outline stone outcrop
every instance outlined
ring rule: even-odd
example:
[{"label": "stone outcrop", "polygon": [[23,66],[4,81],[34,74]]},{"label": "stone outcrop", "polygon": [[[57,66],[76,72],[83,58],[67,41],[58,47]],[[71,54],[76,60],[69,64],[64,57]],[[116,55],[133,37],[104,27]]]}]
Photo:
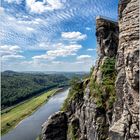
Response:
[{"label": "stone outcrop", "polygon": [[[64,112],[60,112],[50,117],[43,127],[42,134],[42,140],[139,140],[139,122],[138,118],[139,112],[139,20],[138,16],[139,12],[139,7],[138,0],[119,0],[119,21],[117,22],[112,21],[103,17],[97,17],[96,22],[96,32],[98,47],[97,45],[98,56],[99,56],[92,74],[90,79],[83,81],[79,84],[80,90],[74,93],[73,97],[69,101],[67,105],[67,110]],[[105,87],[106,78],[103,71],[103,66],[109,61],[116,60],[115,68],[117,73],[116,78],[115,76],[116,81],[114,85],[115,91],[116,96],[113,95],[113,89],[111,85]],[[111,72],[109,66],[109,72],[109,76]],[[90,84],[92,80],[95,84]],[[112,77],[109,77],[112,82]],[[115,100],[111,100],[114,98],[115,96]]]},{"label": "stone outcrop", "polygon": [[108,56],[109,57],[115,57],[117,53],[118,41],[118,34],[119,30],[118,27],[118,23],[114,21],[109,20],[99,16],[99,17],[96,18],[96,34],[98,46],[97,45],[98,60],[96,62],[95,68],[93,73],[94,79],[95,79],[97,83],[101,83],[102,79],[102,76],[101,67]]},{"label": "stone outcrop", "polygon": [[48,121],[43,124],[42,129],[42,135],[41,133],[42,140],[66,140],[67,138],[66,139],[67,135],[67,117],[65,113],[63,112],[58,112],[56,113],[49,118]]},{"label": "stone outcrop", "polygon": [[106,114],[104,109],[102,109],[98,108],[93,99],[89,99],[88,94],[89,94],[89,90],[88,86],[85,90],[86,94],[84,97],[84,102],[80,107],[78,106],[74,106],[75,108],[75,112],[72,116],[71,114],[68,125],[68,128],[72,129],[71,128],[73,121],[73,120],[77,120],[79,123],[77,131],[72,134],[73,133],[68,133],[68,135],[67,139],[69,140],[73,140],[73,134],[75,137],[75,139],[82,140],[88,140],[99,139],[103,139],[107,138],[108,134],[108,126],[109,126],[106,119]]},{"label": "stone outcrop", "polygon": [[[83,97],[77,96],[78,99],[74,99],[79,101],[80,104],[77,104],[79,102],[73,101],[74,103],[70,103],[70,104],[75,106],[71,107],[73,106],[68,107],[71,108],[71,109],[73,113],[69,118],[69,124],[67,125],[71,126],[71,120],[75,119],[78,120],[79,124],[79,129],[77,130],[78,134],[76,136],[77,139],[82,140],[103,140],[107,138],[108,138],[109,132],[110,118],[111,110],[107,110],[104,108],[98,107],[98,106],[95,101],[95,99],[91,97],[91,91],[89,83],[88,82],[84,92]],[[116,56],[117,52],[118,42],[118,26],[117,22],[111,21],[102,17],[98,17],[96,20],[96,33],[98,45],[97,48],[99,57],[96,63],[92,76],[96,82],[96,83],[101,84],[102,84],[103,80],[103,76],[101,68],[102,64],[103,65],[107,58],[111,58]],[[67,136],[70,140],[72,139],[72,135],[71,134]],[[73,111],[72,108],[74,108],[74,110]]]},{"label": "stone outcrop", "polygon": [[138,130],[139,132],[139,121],[138,117],[139,113],[139,1],[137,0],[120,0],[119,7],[119,42],[117,58],[117,62],[116,66],[118,74],[117,76],[116,85],[117,102],[115,104],[112,126],[110,129],[110,132],[112,140],[114,140],[114,137],[118,136],[118,139],[126,140],[133,139],[138,139],[139,137]]}]

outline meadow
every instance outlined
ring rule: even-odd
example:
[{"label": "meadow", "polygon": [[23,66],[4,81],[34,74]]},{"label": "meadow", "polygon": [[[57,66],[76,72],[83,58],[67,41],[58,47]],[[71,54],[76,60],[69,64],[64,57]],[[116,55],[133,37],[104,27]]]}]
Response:
[{"label": "meadow", "polygon": [[23,103],[18,105],[2,114],[1,117],[1,131],[2,135],[6,133],[13,128],[21,121],[25,118],[29,116],[38,109],[41,105],[47,101],[48,101],[49,98],[55,94],[61,89],[59,88],[51,90],[47,92],[46,92],[43,94],[37,97],[34,97],[24,102]]}]

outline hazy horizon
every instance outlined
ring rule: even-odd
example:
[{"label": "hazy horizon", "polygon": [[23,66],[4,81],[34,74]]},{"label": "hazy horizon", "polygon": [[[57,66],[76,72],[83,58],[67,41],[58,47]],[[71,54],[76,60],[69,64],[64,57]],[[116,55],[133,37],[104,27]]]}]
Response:
[{"label": "hazy horizon", "polygon": [[33,70],[35,71],[31,70],[33,71],[24,71],[10,70],[4,70],[0,72],[12,71],[10,72],[49,72],[56,73],[54,72],[58,73],[56,72],[60,73],[58,72],[62,73],[60,72],[71,73],[89,73],[91,71],[44,71],[46,70],[42,71]]}]

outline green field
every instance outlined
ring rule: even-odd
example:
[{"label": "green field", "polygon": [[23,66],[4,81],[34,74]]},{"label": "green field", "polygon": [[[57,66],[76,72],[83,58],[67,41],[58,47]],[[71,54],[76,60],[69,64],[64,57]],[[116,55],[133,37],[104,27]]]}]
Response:
[{"label": "green field", "polygon": [[30,115],[35,111],[36,111],[38,107],[39,107],[49,99],[49,97],[50,97],[56,93],[56,92],[60,90],[61,89],[55,89],[50,91],[49,91],[37,97],[35,97],[31,99],[26,101],[22,104],[18,105],[5,113],[4,112],[1,116],[1,133],[4,134],[6,133],[13,128],[22,120],[26,117]]}]

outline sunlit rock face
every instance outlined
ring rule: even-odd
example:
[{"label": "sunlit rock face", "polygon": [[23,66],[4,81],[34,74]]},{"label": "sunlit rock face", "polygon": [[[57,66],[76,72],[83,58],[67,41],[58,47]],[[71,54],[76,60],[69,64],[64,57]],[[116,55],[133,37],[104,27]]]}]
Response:
[{"label": "sunlit rock face", "polygon": [[114,140],[116,136],[118,139],[122,139],[126,140],[133,139],[135,140],[139,138],[138,132],[139,130],[138,122],[139,106],[138,107],[139,101],[139,91],[138,93],[139,87],[139,0],[120,0],[119,5],[119,42],[117,59],[117,63],[116,67],[118,71],[117,81],[116,82],[116,92],[118,99],[115,105],[112,127],[110,128],[111,136],[112,140]]}]

